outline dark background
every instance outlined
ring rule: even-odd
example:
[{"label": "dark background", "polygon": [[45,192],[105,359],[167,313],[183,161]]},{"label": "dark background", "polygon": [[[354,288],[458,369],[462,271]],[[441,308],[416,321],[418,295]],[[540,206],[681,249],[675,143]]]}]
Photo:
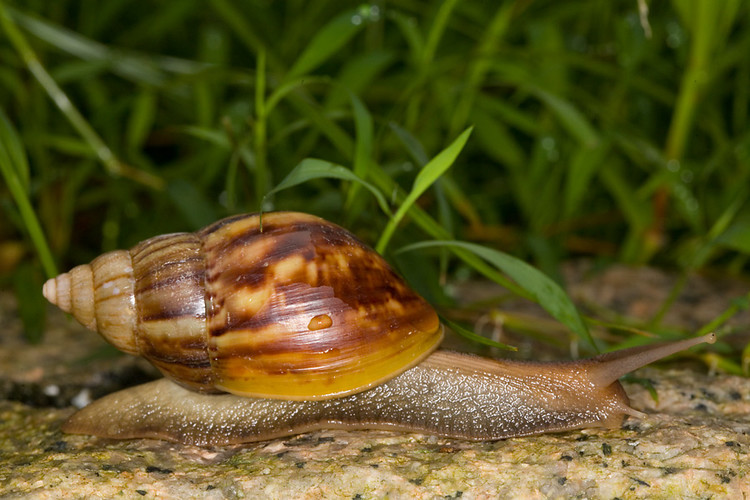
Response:
[{"label": "dark background", "polygon": [[[725,275],[746,275],[750,250],[750,208],[747,203],[750,169],[750,37],[748,4],[739,0],[650,2],[638,1],[344,2],[343,1],[63,1],[0,1],[0,108],[0,161],[4,182],[0,187],[0,285],[17,291],[31,337],[41,332],[39,287],[45,276],[159,233],[192,230],[229,214],[268,208],[312,212],[346,226],[374,246],[388,220],[372,196],[352,182],[319,178],[260,199],[305,158],[318,158],[353,169],[382,192],[395,210],[421,167],[472,125],[474,131],[452,168],[421,197],[416,205],[457,239],[476,242],[520,257],[561,282],[560,264],[573,258],[590,258],[603,267],[615,262],[654,265],[684,273],[709,270]],[[398,228],[386,254],[434,302],[446,301],[441,284],[474,275],[470,265],[434,252],[397,257],[390,250],[432,237],[409,213]]]}]

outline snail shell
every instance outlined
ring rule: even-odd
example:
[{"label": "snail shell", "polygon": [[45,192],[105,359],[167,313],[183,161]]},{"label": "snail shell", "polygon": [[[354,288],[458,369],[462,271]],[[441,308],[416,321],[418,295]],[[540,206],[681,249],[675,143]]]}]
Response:
[{"label": "snail shell", "polygon": [[427,357],[442,341],[442,329],[435,311],[398,276],[381,257],[341,227],[311,215],[289,212],[264,213],[261,228],[259,215],[240,215],[219,221],[195,233],[168,234],[143,241],[130,250],[111,251],[44,284],[44,296],[123,351],[143,356],[173,381],[199,392],[224,391],[245,396],[291,399],[325,399],[356,393],[395,377]]}]

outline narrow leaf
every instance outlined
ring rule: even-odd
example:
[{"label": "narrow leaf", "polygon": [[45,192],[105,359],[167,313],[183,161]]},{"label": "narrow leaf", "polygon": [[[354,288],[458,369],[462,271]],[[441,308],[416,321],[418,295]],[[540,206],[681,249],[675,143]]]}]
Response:
[{"label": "narrow leaf", "polygon": [[[349,91],[354,117],[356,135],[355,144],[353,173],[361,179],[366,179],[368,176],[368,168],[372,158],[373,142],[373,121],[371,116],[365,105],[356,95]],[[359,192],[363,184],[357,183],[352,183],[348,191],[345,205],[349,213],[349,220],[352,220],[361,210],[361,205],[355,205]]]},{"label": "narrow leaf", "polygon": [[539,99],[545,103],[550,110],[559,120],[561,124],[570,135],[575,138],[582,144],[588,147],[595,147],[599,141],[599,135],[594,127],[584,115],[571,102],[549,92],[539,89],[531,89]]},{"label": "narrow leaf", "polygon": [[316,178],[335,178],[359,183],[373,194],[384,213],[390,216],[391,213],[386,200],[382,193],[374,186],[360,178],[350,170],[340,165],[318,159],[308,158],[303,160],[274,188],[264,195],[263,202],[272,195],[278,192],[303,183]]},{"label": "narrow leaf", "polygon": [[[45,272],[49,278],[54,277],[57,273],[53,257],[41,226],[29,198],[28,193],[19,174],[27,163],[25,151],[16,131],[2,110],[0,108],[0,172],[15,202],[24,224],[36,250]],[[14,164],[21,161],[22,165]]]},{"label": "narrow leaf", "polygon": [[[527,292],[481,259],[470,252],[459,248],[453,248],[454,254],[482,275],[506,288],[517,296],[530,299]],[[420,228],[428,235],[437,240],[452,239],[453,235],[419,206],[413,206],[409,213],[416,226]],[[397,201],[406,198],[398,184],[378,165],[373,165],[371,172],[372,181],[381,192],[392,193]]]},{"label": "narrow leaf", "polygon": [[22,322],[26,338],[33,343],[39,343],[42,339],[44,332],[46,303],[40,292],[43,282],[40,272],[29,262],[24,262],[13,271],[13,286],[18,306],[17,312]]},{"label": "narrow leaf", "polygon": [[563,211],[563,217],[567,218],[573,216],[583,201],[585,196],[590,190],[591,180],[599,169],[604,167],[604,163],[605,157],[609,150],[609,145],[603,141],[594,147],[581,146],[574,154],[566,177],[565,184]]},{"label": "narrow leaf", "polygon": [[342,47],[358,32],[364,27],[364,21],[363,12],[359,9],[346,11],[335,18],[319,30],[296,61],[286,77],[290,79],[297,78],[308,73],[327,60]]},{"label": "narrow leaf", "polygon": [[522,288],[527,291],[530,297],[554,317],[569,328],[582,339],[586,341],[594,350],[598,350],[587,328],[574,305],[560,286],[538,270],[521,260],[500,251],[476,244],[458,241],[438,241],[419,242],[405,247],[399,251],[408,251],[434,247],[449,247],[467,250],[483,259],[510,277]]},{"label": "narrow leaf", "polygon": [[406,197],[396,213],[389,221],[382,234],[375,249],[382,254],[387,246],[398,224],[414,203],[426,190],[433,183],[453,164],[456,158],[465,145],[472,131],[473,127],[469,127],[450,145],[436,156],[426,165],[421,170],[415,179],[414,184],[410,192]]},{"label": "narrow leaf", "polygon": [[29,165],[21,142],[14,128],[4,114],[0,113],[0,161],[8,166],[13,172],[25,192],[28,192],[30,183]]},{"label": "narrow leaf", "polygon": [[408,131],[392,121],[389,126],[396,136],[405,147],[412,158],[421,168],[429,161],[429,159],[422,145],[416,137]]},{"label": "narrow leaf", "polygon": [[126,136],[128,147],[134,150],[139,149],[145,141],[153,126],[156,114],[156,108],[157,102],[155,93],[149,89],[144,89],[135,99],[133,109],[129,119]]},{"label": "narrow leaf", "polygon": [[738,220],[734,223],[722,234],[717,238],[716,243],[728,248],[730,248],[750,256],[750,218],[746,217]]},{"label": "narrow leaf", "polygon": [[440,315],[440,320],[459,335],[470,341],[489,346],[511,351],[518,351],[516,347],[495,341],[484,336],[478,334],[460,325],[441,316]]},{"label": "narrow leaf", "polygon": [[[354,54],[346,60],[341,70],[334,80],[355,94],[360,94],[371,85],[395,58],[395,54],[389,51],[374,49],[361,54]],[[332,88],[327,97],[325,109],[334,109],[343,106],[347,99],[347,95],[341,92],[339,88]]]}]

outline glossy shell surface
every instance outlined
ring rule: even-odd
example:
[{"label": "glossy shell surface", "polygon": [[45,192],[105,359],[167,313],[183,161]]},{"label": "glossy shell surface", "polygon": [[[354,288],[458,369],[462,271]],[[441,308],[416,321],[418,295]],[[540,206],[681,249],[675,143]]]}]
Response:
[{"label": "glossy shell surface", "polygon": [[398,277],[381,257],[341,227],[311,215],[289,212],[264,213],[261,232],[258,215],[242,215],[225,219],[194,233],[181,233],[159,236],[142,242],[129,251],[112,251],[45,284],[45,296],[125,351],[144,356],[168,376],[187,387],[204,392],[220,390],[242,395],[288,399],[325,399],[359,392],[389,379],[415,365],[436,348],[443,336],[436,312]]}]

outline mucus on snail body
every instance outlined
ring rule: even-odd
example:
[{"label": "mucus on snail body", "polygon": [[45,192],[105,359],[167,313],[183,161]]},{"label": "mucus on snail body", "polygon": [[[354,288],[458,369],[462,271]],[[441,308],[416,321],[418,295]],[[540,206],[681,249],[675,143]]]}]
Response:
[{"label": "mucus on snail body", "polygon": [[670,343],[627,349],[584,360],[552,363],[502,361],[436,350],[443,336],[436,312],[397,275],[380,256],[339,226],[304,213],[277,212],[264,214],[261,232],[258,215],[242,215],[225,219],[194,233],[178,233],[150,238],[128,251],[114,251],[46,282],[43,292],[46,298],[125,352],[142,355],[169,377],[109,395],[75,413],[62,427],[67,432],[115,438],[150,437],[197,445],[221,445],[264,440],[324,428],[379,429],[418,432],[471,440],[488,440],[596,426],[617,427],[626,415],[643,416],[632,408],[617,378],[657,359],[702,342],[714,342],[714,334]]}]

